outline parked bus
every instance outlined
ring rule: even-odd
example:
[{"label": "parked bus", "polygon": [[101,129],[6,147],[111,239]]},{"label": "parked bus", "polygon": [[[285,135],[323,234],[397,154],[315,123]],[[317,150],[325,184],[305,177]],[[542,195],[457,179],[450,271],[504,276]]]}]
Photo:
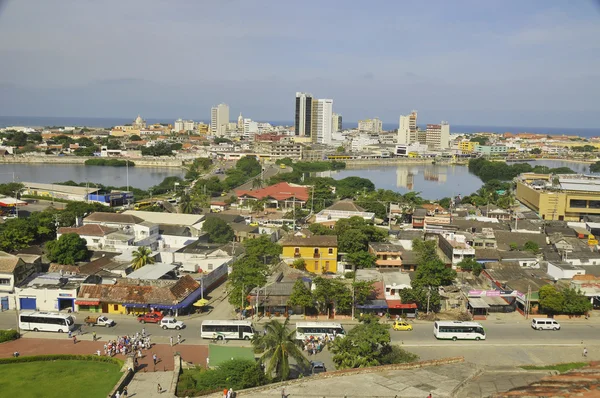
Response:
[{"label": "parked bus", "polygon": [[337,323],[329,322],[296,322],[296,340],[305,340],[311,337],[317,338],[319,337],[324,338],[327,334],[330,338],[337,337],[345,337],[345,331],[341,324]]},{"label": "parked bus", "polygon": [[434,324],[434,336],[438,339],[450,339],[454,341],[461,339],[486,340],[486,335],[482,325],[476,322],[446,321],[436,321]]},{"label": "parked bus", "polygon": [[26,311],[19,314],[19,326],[21,330],[44,331],[49,331],[62,333],[71,331],[75,329],[75,318],[69,314],[52,313],[46,312]]},{"label": "parked bus", "polygon": [[134,204],[134,210],[142,210],[150,207],[154,204],[152,202],[148,201],[141,201],[143,202],[138,202]]},{"label": "parked bus", "polygon": [[227,339],[227,340],[232,339],[249,340],[253,338],[255,332],[251,322],[250,321],[230,320],[204,320],[201,325],[201,338],[222,340]]}]

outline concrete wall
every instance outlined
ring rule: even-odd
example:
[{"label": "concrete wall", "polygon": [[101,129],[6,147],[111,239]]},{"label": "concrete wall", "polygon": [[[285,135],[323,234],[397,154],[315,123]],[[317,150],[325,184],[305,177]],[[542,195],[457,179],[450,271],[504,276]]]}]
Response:
[{"label": "concrete wall", "polygon": [[[20,308],[20,303],[19,298],[32,297],[36,297],[36,305],[38,310],[56,312],[58,311],[58,298],[71,299],[76,299],[77,295],[77,289],[66,289],[44,288],[27,288],[21,289],[17,288],[17,301]],[[74,308],[75,312],[79,310],[79,306],[75,304]]]},{"label": "concrete wall", "polygon": [[[0,163],[10,164],[66,164],[83,165],[87,159],[90,159],[94,157],[59,156],[45,155],[36,154],[35,156],[25,156],[25,155],[10,157],[0,157]],[[136,167],[181,167],[183,163],[182,159],[172,158],[162,158],[147,157],[143,158],[130,158],[129,160],[133,161]]]}]

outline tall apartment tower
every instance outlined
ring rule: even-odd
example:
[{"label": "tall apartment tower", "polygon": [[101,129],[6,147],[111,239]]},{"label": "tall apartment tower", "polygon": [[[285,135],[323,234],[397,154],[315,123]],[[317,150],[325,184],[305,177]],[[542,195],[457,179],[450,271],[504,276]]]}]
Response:
[{"label": "tall apartment tower", "polygon": [[332,131],[333,99],[318,99],[315,104],[317,109],[314,113],[316,125],[316,134],[313,134],[313,142],[327,145],[332,143]]},{"label": "tall apartment tower", "polygon": [[226,104],[220,104],[217,106],[211,108],[211,119],[210,130],[212,135],[224,136],[227,132],[229,121],[229,106]]},{"label": "tall apartment tower", "polygon": [[449,148],[449,144],[450,128],[448,122],[441,121],[441,124],[428,124],[426,128],[426,144],[432,149],[444,150]]},{"label": "tall apartment tower", "polygon": [[311,137],[313,132],[313,99],[312,94],[298,92],[296,93],[295,114],[295,136],[304,137]]},{"label": "tall apartment tower", "polygon": [[333,113],[332,116],[332,132],[338,132],[343,130],[342,125],[342,115],[335,113]]},{"label": "tall apartment tower", "polygon": [[413,111],[408,115],[401,115],[399,121],[399,126],[397,138],[397,144],[409,144],[417,142],[417,111]]}]

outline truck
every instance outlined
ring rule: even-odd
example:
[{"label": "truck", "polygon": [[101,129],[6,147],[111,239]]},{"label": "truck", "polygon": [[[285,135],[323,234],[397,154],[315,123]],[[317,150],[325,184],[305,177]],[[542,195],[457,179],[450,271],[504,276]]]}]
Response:
[{"label": "truck", "polygon": [[101,326],[110,327],[114,325],[115,323],[113,320],[108,318],[104,316],[100,316],[96,317],[92,316],[89,316],[85,318],[84,323],[88,326]]},{"label": "truck", "polygon": [[138,316],[137,318],[138,322],[143,323],[158,323],[162,320],[164,316],[162,313],[158,312],[151,312]]}]

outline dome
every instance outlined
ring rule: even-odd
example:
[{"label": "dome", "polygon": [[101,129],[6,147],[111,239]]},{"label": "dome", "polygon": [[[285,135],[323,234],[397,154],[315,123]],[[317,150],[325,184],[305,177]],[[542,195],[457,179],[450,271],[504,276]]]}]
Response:
[{"label": "dome", "polygon": [[138,125],[143,123],[143,120],[139,114],[135,120],[135,123],[138,124]]}]

